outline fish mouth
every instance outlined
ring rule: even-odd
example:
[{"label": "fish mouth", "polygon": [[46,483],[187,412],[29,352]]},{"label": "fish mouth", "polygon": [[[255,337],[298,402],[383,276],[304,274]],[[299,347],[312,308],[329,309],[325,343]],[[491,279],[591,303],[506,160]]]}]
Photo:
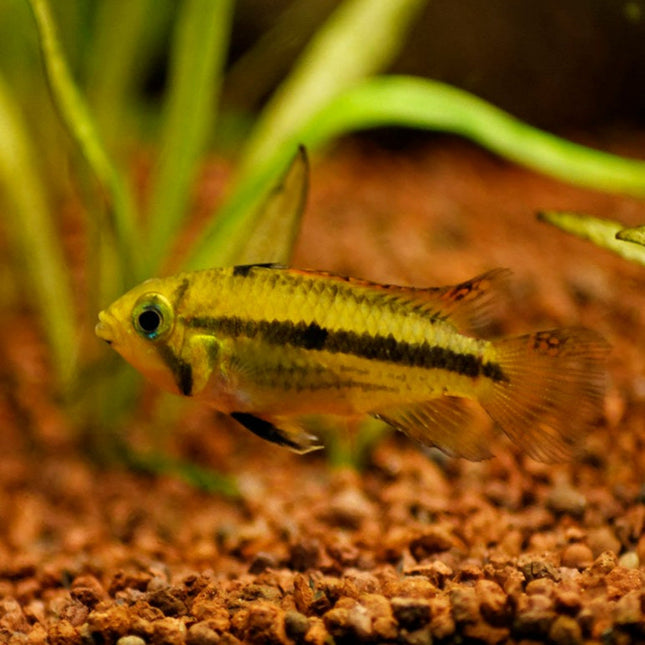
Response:
[{"label": "fish mouth", "polygon": [[102,311],[99,314],[99,321],[95,327],[95,334],[104,341],[108,344],[112,344],[114,340],[114,335],[111,327],[107,319],[108,317],[106,313]]}]

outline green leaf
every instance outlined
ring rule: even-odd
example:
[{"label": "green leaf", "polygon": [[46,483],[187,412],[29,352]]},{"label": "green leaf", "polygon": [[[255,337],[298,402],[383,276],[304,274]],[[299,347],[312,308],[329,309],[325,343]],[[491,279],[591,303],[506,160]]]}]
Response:
[{"label": "green leaf", "polygon": [[[597,246],[607,249],[630,261],[645,265],[645,252],[641,247],[621,241],[624,225],[619,222],[603,219],[580,213],[557,211],[546,211],[538,214],[538,219],[551,224],[565,231],[583,239],[589,240]],[[620,233],[620,239],[616,238]]]},{"label": "green leaf", "polygon": [[645,162],[625,158],[592,149],[573,143],[532,127],[473,95],[440,82],[404,76],[383,76],[369,79],[333,97],[295,131],[284,145],[276,148],[271,155],[248,170],[237,182],[235,190],[219,211],[218,216],[205,231],[188,262],[189,268],[202,268],[230,261],[227,249],[245,239],[257,224],[253,209],[258,199],[284,169],[299,143],[313,151],[337,136],[358,130],[387,126],[396,126],[427,129],[453,133],[463,136],[512,161],[570,183],[605,191],[643,197],[645,193]]},{"label": "green leaf", "polygon": [[337,96],[365,77],[389,64],[403,43],[403,35],[411,22],[425,4],[425,0],[346,0],[317,33],[301,56],[284,84],[278,89],[258,120],[241,159],[237,178],[227,199],[187,260],[186,266],[193,269],[238,262],[230,248],[240,249],[258,223],[260,201],[285,170],[299,145],[309,146],[304,130],[309,119]]},{"label": "green leaf", "polygon": [[104,0],[95,4],[94,28],[84,53],[84,73],[89,101],[99,130],[107,147],[122,144],[127,139],[128,111],[137,95],[137,84],[144,75],[159,47],[159,41],[170,18],[172,5],[168,0]]},{"label": "green leaf", "polygon": [[329,100],[361,79],[386,67],[398,52],[404,41],[404,35],[411,22],[425,4],[425,0],[345,0],[314,36],[287,79],[274,95],[262,113],[248,142],[241,161],[240,173],[244,175],[257,165],[262,164],[295,132],[299,130],[300,125]]},{"label": "green leaf", "polygon": [[54,100],[69,131],[101,185],[106,190],[114,220],[122,263],[126,266],[126,283],[140,278],[140,241],[132,198],[123,179],[111,162],[103,146],[84,99],[71,76],[59,42],[49,6],[46,0],[29,0],[33,12],[36,19],[46,72]]},{"label": "green leaf", "polygon": [[271,25],[237,60],[233,61],[226,75],[224,94],[223,100],[236,111],[252,112],[260,106],[263,100],[289,71],[297,55],[306,45],[319,27],[337,7],[339,0],[291,0],[280,14],[272,17]]},{"label": "green leaf", "polygon": [[149,272],[155,273],[170,249],[185,213],[198,162],[214,126],[216,99],[221,83],[223,66],[225,61],[232,17],[233,0],[189,0],[182,5],[176,28],[172,49],[169,92],[165,106],[159,161],[152,182],[152,200],[149,219],[150,227],[147,249]]},{"label": "green leaf", "polygon": [[474,95],[437,81],[404,76],[383,76],[368,80],[330,100],[299,129],[297,138],[310,149],[346,132],[385,126],[401,126],[437,130],[461,135],[510,160],[569,183],[609,192],[645,197],[645,162],[621,157],[589,148],[555,136],[528,125]]},{"label": "green leaf", "polygon": [[26,271],[26,287],[31,290],[28,300],[39,313],[41,327],[51,349],[51,365],[59,388],[64,391],[70,386],[76,366],[78,329],[73,315],[74,305],[59,236],[48,209],[45,189],[36,169],[37,151],[20,116],[20,108],[14,102],[2,77],[0,77],[0,182],[4,187],[13,209],[2,218],[15,251],[15,257],[23,260],[18,269]]}]

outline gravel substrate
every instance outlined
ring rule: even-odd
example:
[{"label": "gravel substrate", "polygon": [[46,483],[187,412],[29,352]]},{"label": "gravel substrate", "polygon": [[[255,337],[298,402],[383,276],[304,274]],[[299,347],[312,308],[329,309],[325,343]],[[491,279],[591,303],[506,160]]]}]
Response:
[{"label": "gravel substrate", "polygon": [[[622,490],[621,497],[608,495],[601,482],[581,488],[561,468],[533,467],[511,458],[445,469],[417,451],[390,442],[380,446],[367,473],[329,469],[321,459],[299,464],[277,456],[283,467],[260,476],[245,475],[242,499],[234,503],[197,493],[173,479],[152,482],[123,473],[106,473],[99,477],[80,461],[64,459],[32,474],[40,490],[20,491],[6,481],[1,506],[19,503],[21,511],[4,526],[0,562],[0,634],[10,643],[116,643],[123,645],[146,643],[311,643],[394,642],[420,644],[468,638],[485,643],[544,641],[564,644],[594,641],[629,643],[645,636],[645,569],[644,506],[636,491]],[[19,480],[26,475],[17,464],[12,473]],[[294,476],[300,483],[296,491],[289,488]]]}]

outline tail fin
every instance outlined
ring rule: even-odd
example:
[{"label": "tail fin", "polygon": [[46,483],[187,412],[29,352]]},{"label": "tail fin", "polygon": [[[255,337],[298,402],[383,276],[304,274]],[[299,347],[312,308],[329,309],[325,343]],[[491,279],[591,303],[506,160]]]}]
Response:
[{"label": "tail fin", "polygon": [[568,328],[540,332],[494,342],[498,362],[505,377],[494,383],[480,401],[484,408],[514,442],[530,456],[539,461],[560,461],[570,457],[572,450],[584,435],[590,423],[599,418],[604,394],[605,364],[610,347],[600,334],[584,328]]}]

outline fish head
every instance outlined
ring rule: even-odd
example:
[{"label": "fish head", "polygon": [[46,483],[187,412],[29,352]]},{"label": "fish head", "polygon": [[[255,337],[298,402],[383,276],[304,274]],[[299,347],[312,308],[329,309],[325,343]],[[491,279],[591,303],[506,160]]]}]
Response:
[{"label": "fish head", "polygon": [[99,321],[95,328],[96,335],[106,342],[128,362],[157,386],[174,393],[182,393],[178,375],[178,358],[183,342],[183,332],[173,301],[174,285],[172,281],[161,279],[150,279],[127,292],[99,314]]}]

